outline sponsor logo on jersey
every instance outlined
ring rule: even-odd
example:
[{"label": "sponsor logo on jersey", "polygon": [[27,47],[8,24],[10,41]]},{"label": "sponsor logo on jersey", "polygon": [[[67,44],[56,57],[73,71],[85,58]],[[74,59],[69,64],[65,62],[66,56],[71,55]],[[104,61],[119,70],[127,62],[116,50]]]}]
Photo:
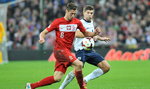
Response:
[{"label": "sponsor logo on jersey", "polygon": [[59,30],[65,32],[75,32],[77,28],[77,24],[68,24],[66,25],[59,25]]}]

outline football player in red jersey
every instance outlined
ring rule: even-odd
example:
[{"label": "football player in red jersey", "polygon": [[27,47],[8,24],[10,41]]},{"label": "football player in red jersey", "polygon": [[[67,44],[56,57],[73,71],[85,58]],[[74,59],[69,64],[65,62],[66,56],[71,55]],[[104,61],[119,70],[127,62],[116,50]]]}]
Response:
[{"label": "football player in red jersey", "polygon": [[46,34],[54,30],[55,30],[56,36],[54,51],[54,55],[56,59],[55,67],[55,71],[53,76],[49,76],[37,82],[33,83],[27,83],[26,88],[27,89],[34,89],[38,87],[44,86],[52,84],[56,82],[59,82],[65,73],[67,69],[69,66],[73,66],[75,75],[77,79],[80,89],[87,89],[84,85],[82,71],[82,67],[83,65],[81,61],[77,60],[77,58],[73,55],[71,53],[71,49],[75,35],[76,30],[78,29],[87,37],[91,37],[99,34],[100,30],[101,29],[96,29],[96,31],[94,32],[90,32],[86,31],[86,30],[83,26],[83,25],[79,19],[75,18],[77,11],[77,6],[73,3],[68,3],[66,8],[66,12],[64,17],[56,19],[44,30],[40,33],[39,38],[39,43],[41,43],[41,44],[45,42],[45,38]]},{"label": "football player in red jersey", "polygon": [[[74,42],[74,48],[76,56],[79,60],[83,62],[83,66],[84,65],[86,61],[87,63],[97,67],[99,67],[92,72],[86,76],[85,75],[84,80],[85,84],[88,83],[89,80],[95,79],[101,76],[106,73],[110,70],[110,66],[108,62],[98,53],[93,49],[94,45],[94,41],[93,40],[97,41],[99,40],[104,41],[108,41],[111,39],[107,37],[102,37],[98,35],[93,37],[94,38],[88,37],[89,38],[85,37],[84,36],[78,29],[76,32],[76,38]],[[83,25],[86,29],[88,31],[92,32],[96,29],[94,29],[94,25],[93,16],[95,11],[93,6],[89,5],[85,5],[87,6],[84,6],[83,11],[83,19],[79,20],[83,23]],[[69,72],[63,82],[59,88],[60,89],[65,89],[66,86],[73,80],[75,76],[72,70],[71,72]],[[83,45],[84,40],[88,41],[87,42],[92,40],[93,41],[92,46],[90,43],[90,47],[85,47],[85,45]],[[99,28],[99,29],[103,30],[100,28]]]}]

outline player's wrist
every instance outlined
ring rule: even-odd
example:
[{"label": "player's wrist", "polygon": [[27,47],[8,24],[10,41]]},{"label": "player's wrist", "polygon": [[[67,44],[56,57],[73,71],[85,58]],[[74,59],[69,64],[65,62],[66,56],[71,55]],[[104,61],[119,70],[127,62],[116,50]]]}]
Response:
[{"label": "player's wrist", "polygon": [[95,31],[94,34],[94,36],[96,36],[100,34],[100,32]]}]

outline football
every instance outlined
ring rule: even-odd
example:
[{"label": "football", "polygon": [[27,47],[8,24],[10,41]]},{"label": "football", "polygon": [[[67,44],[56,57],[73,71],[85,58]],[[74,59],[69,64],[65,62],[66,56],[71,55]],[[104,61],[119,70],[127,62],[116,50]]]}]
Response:
[{"label": "football", "polygon": [[83,38],[82,43],[82,45],[85,50],[89,50],[94,47],[94,42],[93,38]]}]

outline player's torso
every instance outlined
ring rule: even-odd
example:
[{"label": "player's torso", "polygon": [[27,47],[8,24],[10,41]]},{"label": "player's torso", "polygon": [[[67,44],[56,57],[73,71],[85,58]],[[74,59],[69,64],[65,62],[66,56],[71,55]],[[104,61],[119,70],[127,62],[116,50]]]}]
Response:
[{"label": "player's torso", "polygon": [[70,20],[72,21],[67,21],[63,18],[58,19],[59,22],[58,23],[56,31],[55,29],[56,33],[56,39],[55,48],[66,48],[71,49],[73,41],[75,36],[75,32],[77,29],[78,25],[78,21],[76,19]]},{"label": "player's torso", "polygon": [[94,28],[93,21],[89,22],[86,22],[86,21],[82,19],[83,20],[80,20],[85,28],[86,28],[86,30],[90,32],[94,32]]},{"label": "player's torso", "polygon": [[[83,25],[86,29],[86,31],[93,32],[94,32],[94,28],[93,21],[89,22],[84,21],[86,20],[81,19],[80,21],[81,21]],[[76,38],[74,43],[74,47],[75,51],[82,50],[83,49],[82,44],[82,42],[83,38]]]}]

